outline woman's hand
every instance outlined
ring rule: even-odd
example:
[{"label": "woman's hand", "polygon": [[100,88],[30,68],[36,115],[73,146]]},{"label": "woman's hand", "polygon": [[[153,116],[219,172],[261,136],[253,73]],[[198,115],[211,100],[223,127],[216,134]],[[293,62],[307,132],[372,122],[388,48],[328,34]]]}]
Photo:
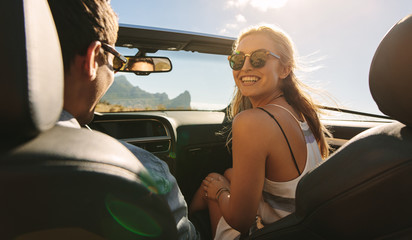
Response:
[{"label": "woman's hand", "polygon": [[230,182],[223,176],[217,173],[211,173],[202,181],[202,186],[205,192],[204,197],[205,199],[212,200],[217,200],[217,193],[222,189],[226,189],[230,192]]}]

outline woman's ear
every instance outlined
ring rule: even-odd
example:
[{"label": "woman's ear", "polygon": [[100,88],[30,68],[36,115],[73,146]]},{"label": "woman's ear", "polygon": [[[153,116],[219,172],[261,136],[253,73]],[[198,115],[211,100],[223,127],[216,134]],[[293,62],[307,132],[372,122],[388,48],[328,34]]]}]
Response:
[{"label": "woman's ear", "polygon": [[84,70],[91,80],[95,79],[96,77],[97,70],[99,65],[98,64],[98,59],[101,46],[101,42],[99,41],[94,41],[89,45],[87,49],[86,56],[84,64]]},{"label": "woman's ear", "polygon": [[280,76],[278,76],[282,79],[284,79],[290,74],[291,70],[291,67],[289,66],[284,66],[286,67],[282,67]]}]

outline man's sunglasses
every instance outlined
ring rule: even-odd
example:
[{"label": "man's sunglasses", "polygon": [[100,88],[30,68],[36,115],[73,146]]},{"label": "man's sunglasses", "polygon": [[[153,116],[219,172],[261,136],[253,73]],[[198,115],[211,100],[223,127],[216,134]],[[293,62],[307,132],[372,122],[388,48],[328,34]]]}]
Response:
[{"label": "man's sunglasses", "polygon": [[110,45],[106,43],[102,43],[102,49],[114,55],[115,57],[113,60],[113,67],[114,71],[118,71],[124,67],[127,63],[128,62],[127,58],[120,54],[115,48]]},{"label": "man's sunglasses", "polygon": [[270,51],[264,49],[260,49],[255,51],[250,54],[246,54],[242,52],[237,51],[233,54],[230,56],[228,56],[229,63],[231,68],[236,71],[242,69],[243,66],[245,62],[246,57],[249,56],[250,58],[249,60],[251,64],[254,68],[260,68],[264,66],[266,64],[267,56],[270,55],[277,58],[278,59],[280,59],[280,56]]}]

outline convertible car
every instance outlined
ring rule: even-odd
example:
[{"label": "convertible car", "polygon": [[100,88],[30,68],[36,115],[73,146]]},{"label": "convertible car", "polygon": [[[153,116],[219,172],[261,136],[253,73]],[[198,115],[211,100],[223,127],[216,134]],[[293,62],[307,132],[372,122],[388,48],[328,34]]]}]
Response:
[{"label": "convertible car", "polygon": [[[209,75],[195,78],[198,70],[212,67],[207,63],[211,57],[215,57],[217,63],[226,66],[228,72],[232,74],[227,61],[227,56],[231,54],[234,38],[201,34],[190,32],[145,27],[121,24],[117,44],[117,49],[126,55],[134,50],[134,55],[126,57],[134,60],[139,58],[156,60],[161,56],[169,56],[170,66],[167,72],[153,70],[153,72],[128,69],[120,70],[116,77],[113,85],[108,91],[97,108],[94,120],[89,127],[150,151],[169,164],[171,172],[175,175],[187,202],[190,203],[193,195],[206,175],[212,171],[221,173],[231,165],[231,154],[230,147],[226,146],[227,130],[231,126],[226,116],[226,106],[217,106],[212,110],[198,109],[190,105],[190,92],[186,103],[184,99],[184,93],[177,97],[182,99],[173,105],[173,100],[159,94],[150,94],[131,83],[136,82],[145,85],[149,81],[179,80],[169,76],[176,72],[193,81],[200,81],[207,78],[217,78],[221,81],[233,81],[230,76],[218,77],[220,73],[213,69],[210,70]],[[372,127],[394,122],[389,117],[324,106],[325,111],[324,122],[333,133],[333,138],[327,139],[334,150],[359,133]],[[183,65],[182,61],[199,61],[195,64],[198,69],[178,68]],[[219,93],[209,93],[205,90],[207,95],[215,96]],[[233,89],[232,85],[227,97],[229,99]],[[160,83],[151,83],[161,89]],[[151,79],[147,77],[157,77]]]},{"label": "convertible car", "polygon": [[[79,130],[53,126],[61,110],[61,92],[49,92],[50,88],[62,89],[62,70],[56,34],[46,1],[24,0],[0,8],[1,24],[4,34],[0,41],[2,46],[15,46],[3,50],[1,64],[3,75],[0,82],[2,144],[0,158],[0,172],[3,210],[1,214],[0,239],[86,239],[176,239],[176,229],[168,206],[154,188],[153,181],[141,165],[134,163],[131,156],[115,139],[122,140],[150,151],[168,164],[171,173],[175,176],[188,205],[204,177],[211,172],[223,173],[232,163],[230,145],[226,144],[228,130],[231,124],[226,113],[233,87],[227,57],[232,51],[233,38],[182,31],[121,24],[116,48],[129,58],[129,65],[117,73],[113,84],[97,107],[93,122],[88,127],[94,131],[83,129]],[[371,93],[380,110],[387,115],[372,114],[329,106],[321,106],[325,111],[322,120],[334,135],[328,140],[332,147],[331,156],[319,167],[302,178],[296,193],[296,212],[255,232],[249,239],[408,239],[412,237],[412,94],[412,16],[407,16],[393,27],[383,39],[376,52],[370,68],[369,82]],[[219,88],[210,88],[217,80],[222,82]]]},{"label": "convertible car", "polygon": [[[395,120],[387,116],[354,111],[335,107],[321,106],[325,113],[321,119],[334,135],[328,140],[332,148],[332,156],[322,168],[313,172],[302,181],[308,183],[308,187],[302,183],[297,196],[297,212],[280,223],[276,223],[251,237],[253,239],[273,239],[284,235],[289,239],[304,238],[346,239],[351,238],[372,238],[389,235],[412,226],[412,219],[402,219],[404,226],[398,222],[403,216],[393,209],[383,215],[381,207],[395,204],[393,197],[401,192],[410,199],[412,192],[400,185],[390,190],[382,183],[378,183],[384,175],[392,174],[399,178],[403,178],[393,171],[400,162],[394,162],[395,156],[388,157],[383,147],[390,148],[391,140],[382,139],[377,143],[371,140],[357,140],[366,143],[355,147],[353,143],[341,150],[340,148],[353,138],[369,129],[384,129],[395,124]],[[173,175],[175,176],[188,204],[204,178],[210,172],[222,172],[231,166],[231,155],[230,146],[226,146],[227,130],[231,126],[226,116],[226,107],[210,110],[197,109],[183,103],[167,108],[169,99],[157,104],[162,107],[139,105],[139,96],[137,93],[133,103],[128,104],[123,112],[98,112],[89,127],[148,150],[167,162]],[[199,71],[203,68],[210,68],[207,63],[213,55],[219,64],[227,64],[226,57],[232,52],[233,38],[189,32],[129,25],[120,25],[117,48],[126,55],[133,48],[136,56],[145,57],[170,56],[171,65],[177,66],[170,71],[181,71],[192,81],[198,81],[192,71]],[[116,77],[113,87],[118,89],[118,83],[130,79],[142,84],[146,81],[162,81],[148,78],[138,71],[136,75],[126,69],[127,74]],[[127,95],[116,92],[118,99],[112,97],[116,91],[110,89],[103,100],[106,104],[119,105],[126,102]],[[191,61],[206,62],[197,69],[176,69],[182,65],[179,61]],[[211,77],[219,78],[219,72],[211,69],[208,76],[200,79]],[[403,207],[410,212],[412,208],[402,199]],[[160,73],[158,78],[170,78],[167,73]],[[381,71],[378,66],[372,66],[371,71]],[[412,34],[411,24],[407,33]],[[394,218],[397,223],[387,220]],[[156,75],[159,71],[154,71],[151,75]],[[333,156],[334,151],[341,152]],[[128,84],[132,88],[139,88]],[[383,44],[382,49],[387,47]],[[115,107],[111,109],[117,111]]]}]

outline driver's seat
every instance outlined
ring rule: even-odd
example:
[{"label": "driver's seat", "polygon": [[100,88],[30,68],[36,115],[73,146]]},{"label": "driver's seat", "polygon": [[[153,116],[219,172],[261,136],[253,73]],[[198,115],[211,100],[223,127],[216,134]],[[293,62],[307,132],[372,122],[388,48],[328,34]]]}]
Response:
[{"label": "driver's seat", "polygon": [[83,129],[75,129],[55,126],[63,105],[63,67],[58,37],[47,0],[10,0],[0,2],[0,27],[2,34],[0,41],[2,48],[0,62],[0,133],[0,187],[1,191],[0,204],[0,239],[92,239],[177,239],[176,224],[166,201],[156,193],[156,187],[143,166],[125,147],[116,140],[104,134]]},{"label": "driver's seat", "polygon": [[296,211],[292,214],[255,232],[249,239],[405,239],[412,239],[412,77],[412,14],[400,21],[389,31],[380,44],[376,52],[371,65],[369,81],[371,93],[380,110],[384,113],[399,121],[365,131],[352,139],[329,158],[325,163],[302,178],[298,185],[296,195]]}]

